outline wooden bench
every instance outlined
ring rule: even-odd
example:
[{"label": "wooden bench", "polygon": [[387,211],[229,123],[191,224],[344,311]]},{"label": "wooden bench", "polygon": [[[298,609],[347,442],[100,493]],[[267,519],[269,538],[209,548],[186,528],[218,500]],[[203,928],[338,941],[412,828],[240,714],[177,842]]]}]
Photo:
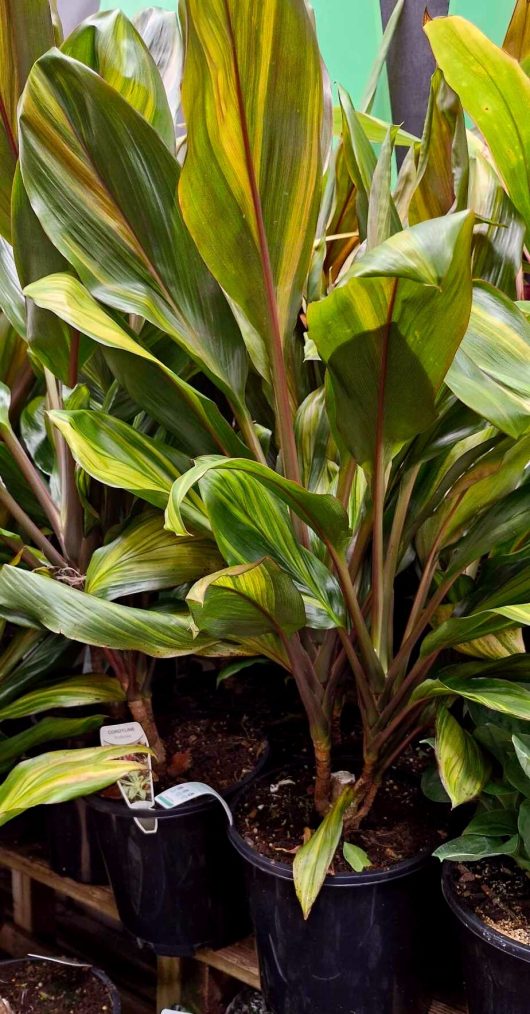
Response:
[{"label": "wooden bench", "polygon": [[[94,916],[102,917],[118,925],[119,919],[110,887],[83,885],[54,873],[47,862],[27,846],[13,846],[0,845],[0,866],[10,870],[13,918],[11,922],[5,920],[0,929],[0,950],[14,956],[20,956],[30,951],[52,954],[55,949],[49,943],[43,948],[41,941],[44,933],[48,942],[53,924],[56,895],[71,899]],[[259,971],[253,939],[249,938],[227,948],[216,951],[205,949],[198,952],[192,960],[161,956],[157,960],[156,1014],[164,1007],[186,1002],[200,1006],[200,997],[207,987],[208,969],[217,970],[248,986],[259,989]],[[464,1014],[466,1008],[450,1006],[441,1001],[435,1001],[430,1014]],[[146,1010],[133,995],[124,991],[124,1011],[136,1014]],[[94,933],[99,932],[95,922]]]}]

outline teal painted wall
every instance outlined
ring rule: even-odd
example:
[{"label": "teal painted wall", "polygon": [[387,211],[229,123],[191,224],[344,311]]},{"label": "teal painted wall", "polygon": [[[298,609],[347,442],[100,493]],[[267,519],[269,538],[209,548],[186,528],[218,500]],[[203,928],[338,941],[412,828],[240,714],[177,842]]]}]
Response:
[{"label": "teal painted wall", "polygon": [[[321,49],[333,81],[341,83],[351,92],[354,102],[358,102],[362,95],[381,35],[381,24],[379,0],[311,0],[316,13]],[[497,43],[502,42],[515,0],[451,0],[450,13],[463,15],[475,23]],[[119,6],[129,15],[150,4],[148,0],[102,0],[101,9],[110,9]],[[150,0],[157,6],[171,10],[177,8],[176,0]],[[386,100],[383,94],[378,100],[376,112],[381,116],[385,115]]]}]

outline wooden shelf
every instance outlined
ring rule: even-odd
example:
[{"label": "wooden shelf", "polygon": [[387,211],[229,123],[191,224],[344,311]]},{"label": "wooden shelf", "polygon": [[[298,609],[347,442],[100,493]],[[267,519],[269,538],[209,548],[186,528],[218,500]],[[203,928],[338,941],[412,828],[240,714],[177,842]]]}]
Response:
[{"label": "wooden shelf", "polygon": [[[54,873],[48,863],[27,846],[10,846],[3,844],[0,848],[0,865],[10,870],[13,900],[13,925],[4,924],[0,933],[0,947],[8,953],[23,953],[35,945],[34,933],[38,934],[38,923],[42,918],[42,903],[50,900],[50,892],[70,899],[96,915],[120,924],[111,887],[83,885]],[[207,949],[197,952],[194,959],[158,958],[158,983],[156,1009],[185,1001],[191,992],[197,998],[205,988],[205,975],[197,974],[199,967],[217,970],[248,986],[259,989],[259,971],[253,938],[249,938],[224,949],[216,951]],[[429,1014],[465,1014],[465,1008],[450,1006],[441,1001],[435,1001]],[[45,919],[49,905],[44,904]],[[47,892],[44,898],[39,888]]]}]

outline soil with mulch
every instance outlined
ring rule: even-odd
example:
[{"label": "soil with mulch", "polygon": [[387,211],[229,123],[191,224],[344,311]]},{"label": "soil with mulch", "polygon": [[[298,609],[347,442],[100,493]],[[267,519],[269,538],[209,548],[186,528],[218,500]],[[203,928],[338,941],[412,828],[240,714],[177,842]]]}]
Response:
[{"label": "soil with mulch", "polygon": [[176,721],[169,730],[161,722],[161,729],[166,747],[168,763],[167,774],[157,782],[155,791],[185,781],[204,781],[221,793],[236,785],[253,772],[266,747],[266,741],[262,733],[250,724],[239,720],[233,722],[226,718],[199,717]]},{"label": "soil with mulch", "polygon": [[481,919],[487,925],[520,943],[530,946],[530,877],[508,858],[497,857],[490,860],[483,860],[470,864],[452,864],[451,871],[456,892],[462,904]]},{"label": "soil with mulch", "polygon": [[[432,851],[446,838],[447,808],[426,801],[415,775],[402,769],[391,769],[375,800],[372,810],[358,830],[346,832],[344,840],[357,845],[366,851],[372,864],[369,869],[389,869],[398,862],[415,856],[427,850]],[[277,862],[292,863],[297,850],[307,837],[307,829],[315,830],[319,823],[313,804],[313,766],[308,762],[297,768],[285,768],[258,782],[240,801],[235,814],[236,826],[247,843],[259,853]],[[339,845],[330,873],[352,873],[352,869],[344,859]]]},{"label": "soil with mulch", "polygon": [[109,1014],[112,1010],[112,999],[105,984],[93,974],[90,969],[65,966],[54,963],[28,961],[18,967],[7,965],[0,969],[0,1000],[7,1000],[13,1014],[82,1014]]}]

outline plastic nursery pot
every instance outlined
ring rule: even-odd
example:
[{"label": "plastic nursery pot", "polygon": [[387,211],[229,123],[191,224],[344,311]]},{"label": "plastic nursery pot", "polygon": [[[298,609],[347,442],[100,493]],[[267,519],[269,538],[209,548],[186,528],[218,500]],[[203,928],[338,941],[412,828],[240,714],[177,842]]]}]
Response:
[{"label": "plastic nursery pot", "polygon": [[470,1014],[528,1014],[530,990],[530,947],[506,936],[483,922],[479,917],[464,906],[455,889],[450,863],[443,863],[443,892],[447,903],[459,922],[466,991]]},{"label": "plastic nursery pot", "polygon": [[306,922],[303,917],[295,892],[291,867],[260,855],[232,827],[229,837],[245,865],[252,918],[255,928],[263,994],[271,1014],[427,1014],[431,997],[423,976],[427,954],[426,928],[433,881],[433,861],[429,853],[396,864],[391,870],[328,876]]},{"label": "plastic nursery pot", "polygon": [[[108,1014],[121,1014],[122,1008],[120,995],[116,987],[108,977],[102,970],[95,968],[91,968],[90,973],[102,982],[108,991],[109,995],[109,999]],[[40,961],[33,959],[17,959],[0,962],[0,976],[9,974],[24,966],[37,964],[49,966],[53,962]]]},{"label": "plastic nursery pot", "polygon": [[[145,834],[135,822],[134,817],[153,819],[153,810],[130,809],[121,801],[92,796],[86,800],[95,815],[99,841],[120,917],[125,927],[161,955],[190,956],[201,947],[220,948],[234,942],[250,932],[250,920],[242,864],[230,845],[227,834],[227,817],[221,805],[210,797],[203,797],[171,809],[157,809],[158,828],[155,834]],[[268,758],[268,747],[260,757],[254,771],[224,795],[229,800],[263,770]]]},{"label": "plastic nursery pot", "polygon": [[61,876],[67,877],[81,883],[95,885],[109,883],[98,840],[95,814],[83,798],[47,807],[48,841],[48,857],[52,869]]}]

